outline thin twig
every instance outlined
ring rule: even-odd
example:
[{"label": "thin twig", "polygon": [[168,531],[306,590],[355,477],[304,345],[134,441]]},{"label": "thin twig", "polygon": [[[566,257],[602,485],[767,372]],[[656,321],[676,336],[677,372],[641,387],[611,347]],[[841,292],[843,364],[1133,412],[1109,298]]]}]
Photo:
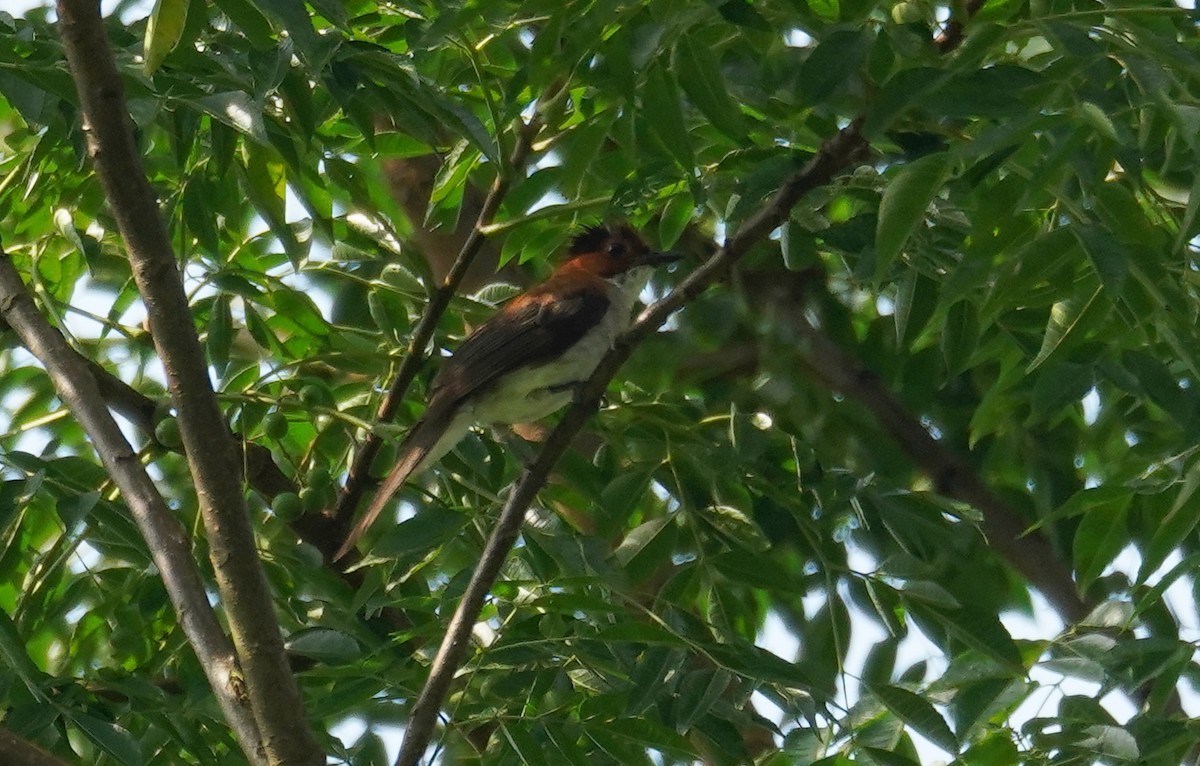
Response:
[{"label": "thin twig", "polygon": [[87,365],[38,311],[21,278],[7,255],[0,249],[0,312],[28,350],[46,367],[60,397],[86,431],[104,465],[124,496],[165,584],[181,626],[198,657],[225,716],[250,762],[256,765],[268,763],[253,713],[239,694],[238,665],[232,644],[222,631],[191,553],[187,532],[169,509],[107,408],[100,391]]},{"label": "thin twig", "polygon": [[[524,168],[534,139],[541,127],[542,114],[538,112],[518,132],[508,168],[498,172],[480,210],[476,223],[442,284],[433,292],[415,328],[395,378],[375,415],[378,422],[390,422],[426,358],[426,351],[440,320],[476,256],[487,241],[483,231],[493,220],[516,175]],[[330,561],[351,526],[353,513],[370,482],[370,468],[382,444],[382,438],[373,432],[367,434],[359,448],[335,507],[330,514],[334,519],[331,536],[318,546]],[[354,557],[347,557],[346,564],[351,566],[355,563]]]},{"label": "thin twig", "polygon": [[747,221],[731,239],[669,294],[646,310],[606,356],[579,392],[577,401],[569,408],[511,493],[486,544],[479,563],[448,626],[426,682],[410,714],[402,746],[396,762],[397,766],[415,766],[431,739],[440,708],[456,672],[466,654],[471,631],[515,541],[526,511],[552,470],[584,424],[597,409],[605,388],[639,342],[658,330],[671,315],[721,279],[731,265],[785,221],[792,207],[808,192],[826,183],[864,154],[868,144],[859,132],[861,123],[856,121],[825,142],[816,155],[786,181],[761,211]]},{"label": "thin twig", "polygon": [[155,193],[146,178],[130,126],[123,85],[104,31],[98,0],[59,0],[57,7],[61,37],[78,94],[91,157],[126,246],[137,286],[146,306],[155,345],[165,369],[209,542],[210,555],[251,703],[269,759],[275,763],[320,765],[326,761],[311,731],[297,685],[287,663],[282,636],[255,543],[242,490],[240,457],[218,406],[168,234],[162,220]]}]

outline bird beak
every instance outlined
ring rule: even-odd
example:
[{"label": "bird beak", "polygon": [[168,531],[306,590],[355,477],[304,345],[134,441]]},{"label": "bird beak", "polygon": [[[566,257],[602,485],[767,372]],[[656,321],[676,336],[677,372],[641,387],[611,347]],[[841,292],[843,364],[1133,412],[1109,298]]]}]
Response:
[{"label": "bird beak", "polygon": [[640,265],[655,267],[664,265],[676,262],[685,258],[682,254],[671,251],[651,251],[641,258]]}]

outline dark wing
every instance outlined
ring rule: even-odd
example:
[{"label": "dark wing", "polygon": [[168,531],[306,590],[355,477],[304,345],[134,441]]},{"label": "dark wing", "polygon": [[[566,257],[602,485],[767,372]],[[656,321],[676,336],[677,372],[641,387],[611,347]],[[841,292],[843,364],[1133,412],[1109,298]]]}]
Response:
[{"label": "dark wing", "polygon": [[549,284],[544,284],[506,304],[500,312],[479,327],[464,340],[451,358],[446,361],[434,381],[432,395],[441,406],[448,406],[475,392],[485,388],[511,370],[550,361],[563,353],[598,323],[610,305],[603,291],[591,285],[565,290],[558,285],[556,298],[552,297]]}]

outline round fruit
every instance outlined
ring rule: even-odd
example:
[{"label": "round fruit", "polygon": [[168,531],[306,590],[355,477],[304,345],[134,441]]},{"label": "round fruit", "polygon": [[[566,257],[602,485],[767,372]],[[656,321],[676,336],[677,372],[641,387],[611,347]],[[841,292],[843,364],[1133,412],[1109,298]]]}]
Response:
[{"label": "round fruit", "polygon": [[298,494],[291,492],[285,492],[276,496],[273,500],[271,506],[272,512],[281,520],[285,522],[291,522],[303,515],[305,510],[304,503]]},{"label": "round fruit", "polygon": [[160,444],[168,449],[178,449],[182,447],[182,440],[178,420],[174,417],[167,417],[159,421],[155,428],[155,438]]},{"label": "round fruit", "polygon": [[273,412],[265,417],[262,422],[262,428],[264,435],[268,438],[276,441],[285,438],[287,435],[289,426],[287,417],[279,412]]}]

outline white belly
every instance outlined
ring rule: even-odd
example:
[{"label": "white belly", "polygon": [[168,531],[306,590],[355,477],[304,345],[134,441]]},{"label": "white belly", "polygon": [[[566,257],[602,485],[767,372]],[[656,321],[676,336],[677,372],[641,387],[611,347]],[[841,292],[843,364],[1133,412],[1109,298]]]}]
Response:
[{"label": "white belly", "polygon": [[512,424],[537,420],[568,404],[574,397],[573,385],[588,379],[603,357],[613,346],[617,338],[630,326],[633,304],[645,281],[645,275],[632,274],[609,288],[609,296],[612,306],[601,322],[557,360],[504,375],[488,394],[480,398],[472,409],[471,419],[478,424]]}]

